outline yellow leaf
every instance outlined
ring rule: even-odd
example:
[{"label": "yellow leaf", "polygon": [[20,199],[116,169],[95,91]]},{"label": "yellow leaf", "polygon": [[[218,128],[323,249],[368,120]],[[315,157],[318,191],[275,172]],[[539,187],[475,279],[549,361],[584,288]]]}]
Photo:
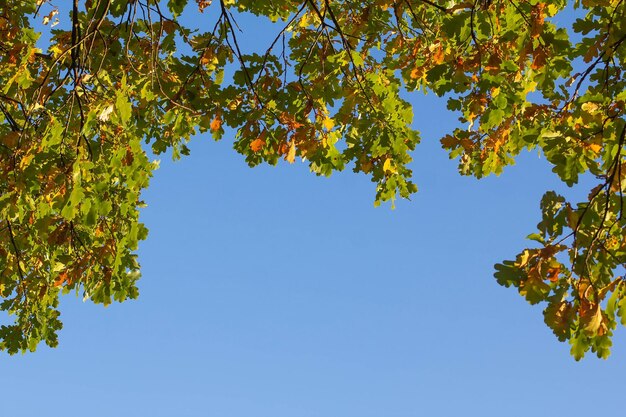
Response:
[{"label": "yellow leaf", "polygon": [[286,156],[285,155],[285,160],[289,162],[290,163],[294,163],[295,161],[296,151],[295,142],[293,141],[291,141],[289,146],[289,150]]},{"label": "yellow leaf", "polygon": [[326,117],[323,122],[324,127],[328,130],[330,130],[333,128],[335,124],[333,119]]},{"label": "yellow leaf", "polygon": [[536,90],[537,84],[537,82],[535,81],[529,81],[524,89],[524,93],[527,94]]},{"label": "yellow leaf", "polygon": [[28,166],[33,159],[34,158],[34,154],[32,153],[27,153],[21,160],[19,165],[21,169],[23,169]]},{"label": "yellow leaf", "polygon": [[397,172],[395,168],[392,164],[392,160],[389,158],[387,158],[384,163],[383,166],[383,171],[386,173],[395,173]]},{"label": "yellow leaf", "polygon": [[236,110],[239,106],[241,104],[241,100],[239,99],[234,99],[236,100],[232,100],[228,105],[228,109],[231,110]]},{"label": "yellow leaf", "polygon": [[515,265],[521,268],[525,267],[527,265],[530,258],[530,254],[529,250],[525,249],[519,257]]},{"label": "yellow leaf", "polygon": [[589,113],[594,113],[597,111],[599,107],[597,103],[590,102],[586,102],[581,105],[581,109]]},{"label": "yellow leaf", "polygon": [[113,111],[114,107],[113,105],[110,105],[105,108],[102,111],[98,117],[99,120],[105,122],[109,119],[110,115]]},{"label": "yellow leaf", "polygon": [[587,146],[596,154],[598,154],[602,148],[602,146],[598,144],[592,143]]},{"label": "yellow leaf", "polygon": [[54,44],[49,47],[49,50],[53,57],[57,57],[64,52],[62,48],[57,44]]},{"label": "yellow leaf", "polygon": [[547,6],[547,15],[551,17],[556,15],[557,14],[559,10],[557,6],[553,4],[551,4]]}]

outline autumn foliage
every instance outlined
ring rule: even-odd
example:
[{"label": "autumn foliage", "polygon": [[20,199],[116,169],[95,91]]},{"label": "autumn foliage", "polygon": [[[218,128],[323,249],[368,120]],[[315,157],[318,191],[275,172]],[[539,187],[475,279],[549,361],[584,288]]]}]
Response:
[{"label": "autumn foliage", "polygon": [[[428,0],[375,0],[363,2],[333,0],[235,1],[76,0],[59,5],[43,0],[5,0],[0,7],[0,279],[1,309],[10,314],[10,322],[0,328],[0,348],[11,353],[35,349],[41,340],[55,347],[60,323],[57,309],[59,293],[74,291],[95,302],[104,304],[136,297],[139,267],[134,250],[148,232],[138,219],[140,196],[156,167],[150,156],[170,150],[175,158],[188,153],[187,143],[195,134],[208,134],[217,140],[234,131],[233,146],[251,164],[306,161],[313,173],[326,176],[348,167],[369,177],[375,184],[375,203],[408,197],[417,190],[408,166],[420,136],[412,127],[413,111],[403,93],[418,90],[436,93],[460,116],[460,126],[441,139],[442,146],[459,164],[460,174],[481,177],[502,172],[523,150],[538,149],[562,181],[574,187],[582,174],[590,174],[597,182],[583,202],[568,201],[550,190],[542,197],[539,230],[529,236],[531,244],[512,260],[496,265],[496,278],[502,285],[515,287],[530,303],[543,305],[546,323],[560,340],[571,342],[573,355],[579,359],[588,350],[607,358],[616,323],[626,323],[626,221],[624,217],[626,106],[626,2],[619,0],[586,0],[572,4],[562,0],[478,0],[473,2]],[[245,13],[266,19],[277,35],[267,49],[245,54],[240,48],[237,19]],[[181,16],[194,14],[199,28],[183,27]],[[557,26],[564,15],[571,26]]]}]

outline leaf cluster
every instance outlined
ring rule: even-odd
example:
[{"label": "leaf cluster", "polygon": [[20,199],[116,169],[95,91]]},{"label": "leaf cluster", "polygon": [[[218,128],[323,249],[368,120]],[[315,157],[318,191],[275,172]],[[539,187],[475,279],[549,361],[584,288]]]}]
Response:
[{"label": "leaf cluster", "polygon": [[[57,309],[59,293],[73,291],[102,304],[136,297],[139,266],[134,252],[148,231],[139,221],[140,195],[157,166],[150,154],[169,152],[176,158],[189,153],[188,142],[194,134],[207,133],[219,141],[227,130],[236,132],[232,146],[250,165],[306,162],[314,174],[327,176],[348,167],[375,182],[377,203],[408,197],[417,190],[408,165],[421,136],[411,127],[414,110],[402,95],[419,89],[448,99],[448,109],[459,113],[462,125],[441,139],[442,145],[459,164],[460,174],[478,177],[501,173],[524,150],[539,149],[564,183],[573,187],[584,173],[599,179],[586,201],[572,203],[550,191],[543,197],[538,232],[529,236],[537,245],[496,266],[498,283],[515,287],[531,304],[543,303],[546,323],[560,340],[569,340],[576,359],[590,349],[602,357],[608,356],[612,332],[625,315],[626,285],[623,274],[626,257],[626,236],[623,211],[626,182],[625,131],[626,4],[621,0],[587,0],[573,5],[579,17],[569,29],[553,23],[568,7],[566,0],[449,0],[374,0],[366,2],[335,0],[287,0],[279,2],[246,0],[133,0],[75,0],[64,10],[45,0],[6,0],[0,8],[0,274],[1,309],[14,317],[13,323],[0,327],[0,348],[12,353],[34,349],[41,340],[54,347],[61,324]],[[245,13],[268,19],[277,36],[264,51],[243,52],[238,21]],[[201,27],[184,26],[189,14],[200,15]]]}]

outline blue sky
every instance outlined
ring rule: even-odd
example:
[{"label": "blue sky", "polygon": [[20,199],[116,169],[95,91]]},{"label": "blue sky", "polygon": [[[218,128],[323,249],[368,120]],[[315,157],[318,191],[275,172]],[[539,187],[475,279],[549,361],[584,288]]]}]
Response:
[{"label": "blue sky", "polygon": [[[538,202],[544,190],[564,188],[537,153],[524,155],[499,178],[475,179],[461,177],[437,141],[458,123],[443,101],[417,93],[409,96],[415,107],[415,126],[422,131],[423,141],[414,154],[413,170],[420,190],[411,202],[401,201],[393,211],[389,206],[373,207],[374,185],[364,176],[345,171],[328,179],[315,177],[302,162],[250,169],[232,149],[228,136],[217,144],[208,137],[196,137],[190,144],[192,155],[174,163],[165,157],[145,197],[148,206],[142,214],[151,234],[138,251],[143,270],[139,300],[102,308],[69,295],[61,301],[64,325],[58,349],[41,348],[34,354],[0,357],[0,391],[4,400],[0,415],[16,417],[53,416],[214,417],[284,417],[553,416],[603,415],[621,410],[626,368],[626,332],[618,327],[612,355],[607,362],[591,356],[577,363],[569,355],[569,345],[559,343],[543,323],[541,309],[527,304],[514,290],[497,286],[492,265],[521,251],[540,217]],[[585,189],[568,193],[585,195]]]}]

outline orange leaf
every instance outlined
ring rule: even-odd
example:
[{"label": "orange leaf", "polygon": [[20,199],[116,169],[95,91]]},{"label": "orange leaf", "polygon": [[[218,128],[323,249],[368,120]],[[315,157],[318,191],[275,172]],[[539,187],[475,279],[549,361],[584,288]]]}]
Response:
[{"label": "orange leaf", "polygon": [[250,143],[250,147],[253,152],[258,152],[264,147],[266,143],[265,140],[261,139],[262,138],[257,138]]},{"label": "orange leaf", "polygon": [[602,147],[601,145],[594,143],[590,143],[588,146],[588,148],[592,150],[595,154],[597,154],[601,151]]},{"label": "orange leaf", "polygon": [[438,65],[438,64],[442,64],[444,61],[444,53],[443,48],[439,45],[438,45],[432,56],[433,62]]},{"label": "orange leaf", "polygon": [[296,121],[294,117],[288,113],[284,112],[279,115],[279,119],[282,123],[286,125],[289,130],[295,130],[303,126],[305,126],[301,123]]},{"label": "orange leaf", "polygon": [[560,267],[552,267],[554,268],[549,268],[547,272],[547,278],[552,282],[557,282],[560,272]]},{"label": "orange leaf", "polygon": [[547,56],[543,48],[539,48],[533,51],[533,60],[531,64],[531,69],[535,70],[539,69],[545,66]]},{"label": "orange leaf", "polygon": [[210,125],[210,129],[213,131],[217,131],[221,128],[222,122],[221,118],[218,116],[217,116],[211,121]]},{"label": "orange leaf", "polygon": [[57,279],[54,283],[55,286],[58,287],[62,286],[68,279],[68,273],[65,271],[64,271],[60,273]]}]

